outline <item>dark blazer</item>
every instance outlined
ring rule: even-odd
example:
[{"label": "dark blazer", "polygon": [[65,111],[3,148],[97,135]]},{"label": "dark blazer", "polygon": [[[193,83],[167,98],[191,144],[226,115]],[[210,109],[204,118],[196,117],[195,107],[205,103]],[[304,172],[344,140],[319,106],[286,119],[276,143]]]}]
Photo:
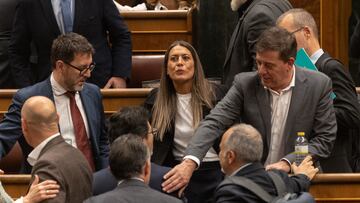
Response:
[{"label": "dark blazer", "polygon": [[[114,177],[109,168],[105,168],[93,174],[94,181],[93,182],[93,195],[98,195],[112,190],[115,189],[118,183],[118,180]],[[149,186],[153,189],[158,191],[161,192],[163,191],[161,185],[163,181],[163,176],[172,168],[156,165],[158,164],[151,163],[151,172]]]},{"label": "dark blazer", "polygon": [[[284,147],[283,158],[287,159],[291,162],[295,162],[294,147],[294,143],[298,132],[305,132],[305,135],[309,142],[309,153],[312,154],[315,161],[319,158],[326,158],[329,156],[336,138],[336,134],[337,128],[335,114],[333,107],[333,102],[330,96],[332,85],[331,80],[324,74],[300,68],[295,68],[295,86],[292,91],[292,96],[285,126],[284,133],[284,138],[282,145]],[[262,84],[257,72],[247,72],[238,74],[235,78],[234,83],[226,95],[215,107],[211,112],[200,124],[193,138],[187,148],[186,155],[193,155],[197,157],[201,160],[214,142],[217,139],[240,118],[241,122],[249,124],[256,128],[262,136],[264,147],[262,161],[264,163],[268,155],[270,145],[271,133],[271,111],[269,90],[268,92]]]},{"label": "dark blazer", "polygon": [[[239,203],[237,202],[246,203],[266,203],[263,201],[254,194],[247,189],[237,185],[233,184],[227,184],[229,185],[224,185],[217,188],[215,194],[216,203]],[[268,174],[265,170],[262,164],[258,163],[253,163],[247,166],[236,173],[236,176],[241,176],[250,179],[256,183],[260,186],[271,195],[276,196],[277,194],[275,187],[272,180]],[[279,170],[272,170],[276,173],[281,176],[287,188],[288,192],[295,193],[303,192],[308,190],[310,186],[310,181],[307,176],[301,174],[294,176],[289,177],[287,173]]]},{"label": "dark blazer", "polygon": [[360,124],[360,108],[357,99],[357,95],[354,83],[351,77],[345,70],[342,64],[335,60],[331,60],[326,63],[324,67],[321,67],[325,59],[330,58],[330,54],[324,53],[318,60],[315,65],[319,70],[327,75],[332,81],[333,92],[335,93],[336,97],[333,102],[338,127],[336,140],[334,146],[334,148],[329,158],[321,161],[322,170],[329,173],[340,172],[344,173],[347,172],[352,172],[352,170],[348,160],[351,152],[347,150],[351,149],[352,141],[350,135],[350,130],[358,129]]},{"label": "dark blazer", "polygon": [[[21,89],[17,91],[13,98],[12,103],[0,124],[0,157],[2,157],[8,153],[12,148],[14,144],[18,141],[22,150],[24,159],[21,172],[24,173],[30,173],[31,169],[30,165],[25,161],[28,154],[32,151],[32,147],[27,143],[22,133],[21,124],[21,110],[22,106],[27,99],[33,96],[44,96],[49,98],[54,101],[50,78],[45,80],[32,86]],[[83,90],[80,91],[80,95],[89,126],[89,134],[96,170],[99,170],[108,166],[108,160],[109,148],[107,136],[105,130],[104,117],[104,113],[102,101],[102,96],[98,87],[89,83],[85,83]],[[57,112],[61,115],[61,112]]]},{"label": "dark blazer", "polygon": [[106,203],[110,202],[127,203],[131,202],[132,203],[181,203],[182,201],[173,197],[161,193],[152,189],[143,182],[139,180],[131,179],[123,182],[113,190],[109,192],[105,193],[101,195],[92,197],[86,200],[85,203],[99,203],[103,202]]},{"label": "dark blazer", "polygon": [[15,14],[15,9],[19,1],[20,0],[3,0],[1,1],[0,2],[0,12],[2,16],[0,19],[0,87],[1,89],[6,88],[14,88],[13,83],[13,79],[11,76],[11,67],[9,61],[9,56],[8,49],[9,47],[12,28],[13,21]]},{"label": "dark blazer", "polygon": [[224,84],[229,88],[234,80],[234,76],[238,73],[252,71],[257,69],[255,63],[255,45],[259,36],[265,29],[275,25],[277,18],[283,13],[292,8],[291,4],[286,0],[249,0],[244,5],[239,8],[239,15],[240,17],[231,37],[227,51],[223,68],[224,72],[223,79]]},{"label": "dark blazer", "polygon": [[[219,162],[210,162],[205,164],[200,165],[199,169],[195,171],[190,180],[189,184],[186,189],[184,193],[189,203],[196,203],[200,202],[203,203],[211,201],[212,202],[213,195],[208,194],[213,194],[216,187],[223,179],[223,176]],[[162,142],[158,139],[154,139],[154,146],[153,150],[152,161],[158,164],[167,166],[172,167],[178,163],[175,159],[173,155],[172,150],[174,146],[175,117],[170,127],[165,133]],[[151,112],[159,89],[153,89],[145,101],[144,106]],[[214,104],[221,100],[225,93],[225,88],[222,86],[213,85],[213,90],[215,94],[214,100]],[[212,147],[216,150],[215,151],[219,152],[219,146],[220,140],[216,140]],[[203,109],[203,116],[208,115],[211,109],[204,106]]]},{"label": "dark blazer", "polygon": [[[112,0],[75,0],[74,24],[73,31],[86,37],[95,49],[94,60],[96,63],[96,67],[88,81],[97,85],[102,88],[111,76],[130,77],[131,63],[131,43],[130,34],[124,22]],[[51,71],[50,56],[51,46],[54,39],[61,34],[52,8],[51,0],[21,0],[18,6],[14,22],[13,33],[9,50],[11,56],[10,61],[13,67],[12,72],[14,78],[17,78],[16,82],[19,88],[31,85],[44,80],[50,75]]]},{"label": "dark blazer", "polygon": [[92,183],[92,175],[91,170],[87,161],[81,152],[65,142],[61,136],[57,136],[46,144],[40,153],[39,157],[34,166],[32,172],[32,177],[38,174],[40,181],[49,180],[55,180],[60,186],[60,190],[55,198],[44,201],[43,202],[53,203],[57,202],[78,203],[83,201],[92,195],[91,185]]},{"label": "dark blazer", "polygon": [[[158,139],[154,138],[154,145],[152,159],[153,162],[165,166],[172,167],[177,164],[174,159],[172,152],[173,147],[174,143],[175,120],[173,120],[170,128],[166,131],[162,141]],[[158,91],[158,89],[153,89],[148,96],[144,103],[144,107],[151,113],[153,108]],[[222,86],[218,86],[214,85],[213,87],[215,93],[214,104],[221,100],[225,94],[225,88]],[[219,152],[219,146],[220,140],[218,140],[212,145],[215,151]],[[204,106],[203,111],[203,115],[204,117],[210,113],[210,109]]]}]

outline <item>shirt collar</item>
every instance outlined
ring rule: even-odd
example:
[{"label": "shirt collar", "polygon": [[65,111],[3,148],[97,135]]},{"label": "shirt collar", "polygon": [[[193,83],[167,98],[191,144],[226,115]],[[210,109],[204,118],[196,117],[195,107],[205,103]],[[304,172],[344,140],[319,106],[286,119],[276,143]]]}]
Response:
[{"label": "shirt collar", "polygon": [[234,176],[240,171],[246,167],[252,164],[253,163],[249,163],[242,165],[242,166],[233,172],[230,176]]},{"label": "shirt collar", "polygon": [[320,49],[315,52],[315,53],[310,56],[310,60],[311,60],[313,64],[315,64],[321,56],[321,55],[325,54],[324,53],[323,49]]},{"label": "shirt collar", "polygon": [[42,150],[46,145],[49,142],[56,137],[60,135],[60,133],[57,133],[49,137],[42,141],[39,145],[34,148],[28,156],[27,160],[30,165],[33,166],[34,166],[39,157]]},{"label": "shirt collar", "polygon": [[142,182],[144,182],[144,180],[140,178],[136,177],[134,177],[127,179],[123,179],[119,181],[118,182],[118,186],[127,180],[138,180]]},{"label": "shirt collar", "polygon": [[53,93],[55,96],[59,96],[64,94],[68,91],[60,85],[55,79],[53,75],[53,72],[50,77],[51,86],[52,86]]},{"label": "shirt collar", "polygon": [[[291,81],[289,85],[280,91],[280,92],[284,92],[289,90],[293,87],[295,86],[295,80],[296,68],[297,67],[293,66],[293,73]],[[264,87],[264,88],[269,90],[270,91],[275,93],[278,94],[278,92],[276,92],[276,91],[269,88],[265,86]]]}]

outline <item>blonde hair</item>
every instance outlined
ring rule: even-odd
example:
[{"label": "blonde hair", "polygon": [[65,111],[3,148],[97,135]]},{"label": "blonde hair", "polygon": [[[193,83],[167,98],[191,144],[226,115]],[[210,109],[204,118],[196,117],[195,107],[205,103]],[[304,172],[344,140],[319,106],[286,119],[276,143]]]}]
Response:
[{"label": "blonde hair", "polygon": [[152,122],[152,126],[160,131],[157,136],[158,139],[162,140],[167,129],[169,129],[175,119],[177,111],[177,97],[175,88],[171,79],[167,73],[167,66],[169,58],[169,54],[172,49],[176,46],[180,46],[184,47],[190,51],[192,56],[194,60],[194,74],[192,83],[191,94],[191,98],[190,102],[192,110],[193,118],[193,126],[195,129],[203,118],[203,105],[209,108],[213,108],[213,102],[214,94],[211,87],[209,83],[206,79],[203,70],[200,60],[194,48],[188,43],[184,41],[174,41],[169,47],[165,54],[164,64],[161,75],[159,91],[155,100],[155,103],[153,107]]}]

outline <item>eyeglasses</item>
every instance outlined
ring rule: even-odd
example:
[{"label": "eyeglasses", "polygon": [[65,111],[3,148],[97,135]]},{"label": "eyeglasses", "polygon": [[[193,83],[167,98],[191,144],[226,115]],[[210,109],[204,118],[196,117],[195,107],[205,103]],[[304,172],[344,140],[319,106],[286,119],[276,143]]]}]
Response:
[{"label": "eyeglasses", "polygon": [[82,76],[88,71],[92,72],[94,69],[96,65],[95,62],[92,62],[89,66],[85,68],[81,68],[73,65],[64,61],[63,62],[67,65],[68,65],[73,68],[79,71],[80,71],[80,75]]},{"label": "eyeglasses", "polygon": [[293,34],[292,35],[296,33],[297,32],[302,31],[300,30],[304,29],[304,27],[301,27],[299,28],[289,34]]},{"label": "eyeglasses", "polygon": [[147,133],[150,134],[152,134],[155,138],[158,134],[158,129],[154,128],[153,128],[151,132]]}]

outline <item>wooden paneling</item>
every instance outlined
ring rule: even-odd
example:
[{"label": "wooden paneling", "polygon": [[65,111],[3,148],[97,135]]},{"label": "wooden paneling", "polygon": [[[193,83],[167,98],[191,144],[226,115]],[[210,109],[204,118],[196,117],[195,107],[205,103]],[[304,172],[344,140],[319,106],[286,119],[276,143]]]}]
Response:
[{"label": "wooden paneling", "polygon": [[192,43],[193,18],[192,15],[194,9],[186,11],[186,10],[153,11],[134,11],[122,12],[121,14],[124,18],[131,32],[133,51],[134,54],[144,54],[151,53],[164,54],[166,50],[171,43],[176,40],[183,40]]},{"label": "wooden paneling", "polygon": [[348,32],[348,21],[351,11],[351,0],[289,0],[295,8],[303,8],[308,11],[313,15],[315,19],[319,29],[319,33],[320,43],[322,47],[325,51],[329,52],[331,56],[340,60],[347,66],[348,64],[348,49],[349,45]]},{"label": "wooden paneling", "polygon": [[29,175],[0,175],[0,180],[5,189],[5,190],[9,195],[11,197],[14,199],[20,198],[22,196],[26,195],[29,185],[31,178],[31,176]]},{"label": "wooden paneling", "polygon": [[360,174],[354,174],[348,173],[350,174],[320,174],[316,175],[314,179],[312,180],[312,184],[310,188],[310,192],[315,198],[317,203],[326,203],[337,202],[341,203],[346,202],[360,203]]},{"label": "wooden paneling", "polygon": [[[125,89],[100,89],[103,96],[103,103],[105,112],[113,112],[124,106],[128,106],[139,105],[143,103],[148,94],[151,90],[151,88],[129,88]],[[0,112],[2,113],[7,112],[9,106],[11,102],[13,96],[17,90],[13,89],[2,89],[0,92]]]},{"label": "wooden paneling", "polygon": [[[317,174],[313,180],[310,188],[310,192],[315,198],[317,203],[328,203],[335,202],[339,203],[350,202],[354,203],[356,202],[360,202],[360,174]],[[30,175],[0,175],[0,180],[11,197],[17,198],[26,194],[29,185],[30,179]]]}]

